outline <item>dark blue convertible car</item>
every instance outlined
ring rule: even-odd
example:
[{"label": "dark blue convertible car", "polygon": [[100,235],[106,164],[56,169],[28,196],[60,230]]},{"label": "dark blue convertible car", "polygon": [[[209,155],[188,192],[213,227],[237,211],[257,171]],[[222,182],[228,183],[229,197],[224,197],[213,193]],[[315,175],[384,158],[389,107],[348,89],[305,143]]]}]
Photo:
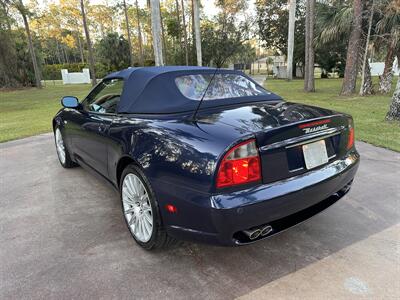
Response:
[{"label": "dark blue convertible car", "polygon": [[53,124],[57,154],[63,167],[68,168],[79,164],[101,175],[120,191],[123,214],[129,230],[137,243],[147,249],[167,246],[177,239],[187,239],[224,245],[243,245],[266,238],[301,222],[329,207],[349,191],[359,163],[359,155],[354,146],[354,130],[352,118],[348,115],[325,109],[283,101],[280,97],[268,91],[241,72],[197,67],[149,67],[145,68],[131,68],[108,75],[80,103],[76,97],[67,96],[62,99],[63,107],[54,118]]}]

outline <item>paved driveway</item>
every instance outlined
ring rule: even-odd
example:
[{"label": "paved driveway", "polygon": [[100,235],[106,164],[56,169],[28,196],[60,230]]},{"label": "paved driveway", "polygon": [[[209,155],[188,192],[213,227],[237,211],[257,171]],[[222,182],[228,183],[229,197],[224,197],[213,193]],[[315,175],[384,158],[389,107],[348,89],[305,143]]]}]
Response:
[{"label": "paved driveway", "polygon": [[225,248],[189,243],[165,251],[147,252],[136,246],[125,227],[117,194],[102,181],[80,168],[65,170],[58,165],[51,135],[47,134],[0,145],[1,198],[0,203],[0,299],[37,298],[56,299],[69,298],[104,298],[201,299],[210,298],[229,299],[239,297],[250,299],[349,298],[356,297],[378,299],[400,298],[400,260],[399,256],[400,224],[400,154],[362,143],[357,145],[362,157],[362,162],[352,190],[347,196],[330,208],[307,222],[281,234],[256,244],[237,248]]}]

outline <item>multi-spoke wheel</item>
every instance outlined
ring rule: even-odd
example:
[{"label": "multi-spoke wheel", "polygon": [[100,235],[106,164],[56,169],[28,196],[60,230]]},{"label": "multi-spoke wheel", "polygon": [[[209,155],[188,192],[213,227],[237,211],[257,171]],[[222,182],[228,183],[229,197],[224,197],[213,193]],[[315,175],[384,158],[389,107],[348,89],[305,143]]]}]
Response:
[{"label": "multi-spoke wheel", "polygon": [[61,164],[65,164],[66,156],[64,142],[62,137],[61,132],[59,128],[56,128],[55,135],[55,140],[57,153]]},{"label": "multi-spoke wheel", "polygon": [[61,164],[64,168],[70,168],[74,166],[75,166],[75,164],[71,159],[65,145],[64,141],[63,136],[59,127],[56,127],[56,128],[54,132],[56,149],[59,160]]},{"label": "multi-spoke wheel", "polygon": [[159,214],[159,208],[150,184],[141,170],[132,164],[126,167],[123,172],[121,178],[120,189],[123,213],[127,225],[135,241],[144,248],[149,250],[155,248],[164,247],[172,244],[175,240],[168,236],[162,226]]},{"label": "multi-spoke wheel", "polygon": [[140,178],[135,174],[129,173],[124,178],[122,186],[122,198],[124,215],[132,233],[137,240],[144,243],[149,241],[153,232],[153,215],[149,197],[145,187]]}]

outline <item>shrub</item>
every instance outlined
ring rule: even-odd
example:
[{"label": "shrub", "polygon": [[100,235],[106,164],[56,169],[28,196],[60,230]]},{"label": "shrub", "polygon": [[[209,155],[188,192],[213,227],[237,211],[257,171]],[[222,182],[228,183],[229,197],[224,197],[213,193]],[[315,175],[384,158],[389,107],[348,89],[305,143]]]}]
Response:
[{"label": "shrub", "polygon": [[[68,64],[60,64],[44,65],[42,71],[42,75],[44,80],[60,80],[62,79],[61,70],[63,69],[67,69],[69,73],[70,72],[82,72],[82,69],[87,68],[89,68],[87,64],[77,63],[72,63]],[[102,78],[111,72],[107,68],[104,64],[98,63],[95,64],[96,73],[96,77],[98,78]]]},{"label": "shrub", "polygon": [[83,67],[84,68],[88,68],[89,67],[85,64],[79,63],[72,63],[68,64],[62,64],[44,65],[42,71],[42,75],[44,80],[60,80],[62,79],[61,72],[62,69],[66,69],[70,72],[82,72]]}]

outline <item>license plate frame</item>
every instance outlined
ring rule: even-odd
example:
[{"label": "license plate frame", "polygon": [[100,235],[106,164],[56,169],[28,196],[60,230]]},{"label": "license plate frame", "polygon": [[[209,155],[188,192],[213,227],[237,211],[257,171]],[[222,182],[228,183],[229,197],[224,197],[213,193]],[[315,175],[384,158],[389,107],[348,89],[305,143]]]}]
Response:
[{"label": "license plate frame", "polygon": [[323,140],[325,139],[303,145],[302,144],[303,155],[305,163],[305,165],[308,170],[313,169],[322,165],[328,162],[329,158],[328,157],[326,145],[325,140]]}]

